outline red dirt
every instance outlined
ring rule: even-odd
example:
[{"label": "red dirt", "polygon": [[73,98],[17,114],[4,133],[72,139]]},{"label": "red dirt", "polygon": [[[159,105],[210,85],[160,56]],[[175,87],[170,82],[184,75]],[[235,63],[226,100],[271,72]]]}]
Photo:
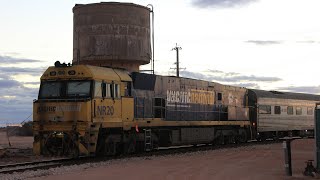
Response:
[{"label": "red dirt", "polygon": [[9,138],[11,145],[12,146],[9,146],[8,139],[5,131],[0,131],[0,159],[0,165],[15,163],[29,161],[42,159],[39,157],[34,157],[32,154],[32,149],[33,137],[31,136],[25,137],[27,136],[10,136]]},{"label": "red dirt", "polygon": [[159,180],[166,179],[170,180],[195,179],[241,179],[246,180],[255,179],[264,180],[287,179],[313,179],[310,177],[303,177],[302,173],[305,167],[305,160],[314,159],[315,151],[315,141],[312,139],[302,139],[292,141],[292,155],[293,177],[286,177],[284,167],[284,153],[281,143],[266,145],[260,145],[248,147],[243,147],[235,149],[226,149],[203,152],[189,153],[181,155],[174,155],[158,157],[142,158],[134,158],[126,160],[120,160],[112,161],[110,164],[99,167],[70,171],[66,172],[65,174],[42,177],[37,178],[40,179],[52,180],[59,179],[75,179],[79,180],[94,179],[126,179],[135,180],[148,179]]},{"label": "red dirt", "polygon": [[[33,136],[11,136],[10,135],[9,140],[11,144],[11,148],[24,148],[22,149],[28,148],[32,148]],[[0,131],[0,146],[4,148],[9,148],[8,138],[7,137],[6,132],[2,131]]]}]

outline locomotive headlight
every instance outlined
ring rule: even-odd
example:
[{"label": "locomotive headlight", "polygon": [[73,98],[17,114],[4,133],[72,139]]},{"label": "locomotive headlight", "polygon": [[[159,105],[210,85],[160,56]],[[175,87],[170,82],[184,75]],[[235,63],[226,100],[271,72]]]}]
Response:
[{"label": "locomotive headlight", "polygon": [[56,135],[56,137],[61,138],[65,137],[64,136],[63,132],[58,132]]},{"label": "locomotive headlight", "polygon": [[58,71],[58,75],[65,75],[65,71]]},{"label": "locomotive headlight", "polygon": [[68,71],[68,74],[71,75],[75,75],[76,73],[76,71],[72,70]]},{"label": "locomotive headlight", "polygon": [[50,74],[50,76],[56,76],[57,72],[56,74],[56,71],[51,71]]}]

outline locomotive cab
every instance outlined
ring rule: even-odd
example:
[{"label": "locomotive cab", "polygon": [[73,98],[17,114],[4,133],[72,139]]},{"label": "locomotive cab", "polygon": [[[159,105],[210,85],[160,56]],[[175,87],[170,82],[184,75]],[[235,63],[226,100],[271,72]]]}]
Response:
[{"label": "locomotive cab", "polygon": [[[131,96],[131,78],[125,71],[121,70],[91,66],[83,65],[70,66],[56,64],[56,66],[48,68],[41,78],[41,83],[38,98],[34,103],[33,109],[34,133],[34,153],[37,155],[52,155],[69,156],[94,155],[97,150],[97,146],[99,139],[99,134],[103,128],[118,127],[122,127],[123,119],[127,121],[133,120],[133,109],[127,107],[133,107],[133,99]],[[126,114],[121,112],[126,110]],[[104,132],[104,138],[107,132]]]}]

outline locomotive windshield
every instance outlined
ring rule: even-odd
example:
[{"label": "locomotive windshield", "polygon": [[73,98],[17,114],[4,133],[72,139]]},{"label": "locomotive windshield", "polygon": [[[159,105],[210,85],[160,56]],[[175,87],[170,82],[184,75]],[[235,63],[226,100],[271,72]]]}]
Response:
[{"label": "locomotive windshield", "polygon": [[39,97],[44,98],[52,98],[61,96],[60,94],[61,86],[61,82],[45,82],[41,84],[40,94]]},{"label": "locomotive windshield", "polygon": [[46,82],[42,82],[40,88],[39,99],[57,99],[82,97],[90,97],[91,87],[91,81],[54,81],[52,82],[48,81]]},{"label": "locomotive windshield", "polygon": [[75,82],[68,82],[67,85],[67,94],[68,98],[70,96],[89,96],[90,94],[90,83],[91,85],[90,81],[77,81]]}]

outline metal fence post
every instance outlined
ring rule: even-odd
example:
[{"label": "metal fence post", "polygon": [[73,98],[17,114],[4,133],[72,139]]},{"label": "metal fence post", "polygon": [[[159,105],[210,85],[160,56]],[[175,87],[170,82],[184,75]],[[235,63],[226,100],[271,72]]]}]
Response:
[{"label": "metal fence post", "polygon": [[292,176],[292,169],[291,154],[291,139],[285,139],[287,140],[283,141],[283,145],[285,158],[285,167],[286,175],[288,176]]},{"label": "metal fence post", "polygon": [[320,168],[320,132],[319,134],[320,130],[320,103],[316,103],[315,112],[314,110],[314,115],[315,119],[314,117],[315,127],[314,133],[316,144],[316,168],[319,172]]}]

